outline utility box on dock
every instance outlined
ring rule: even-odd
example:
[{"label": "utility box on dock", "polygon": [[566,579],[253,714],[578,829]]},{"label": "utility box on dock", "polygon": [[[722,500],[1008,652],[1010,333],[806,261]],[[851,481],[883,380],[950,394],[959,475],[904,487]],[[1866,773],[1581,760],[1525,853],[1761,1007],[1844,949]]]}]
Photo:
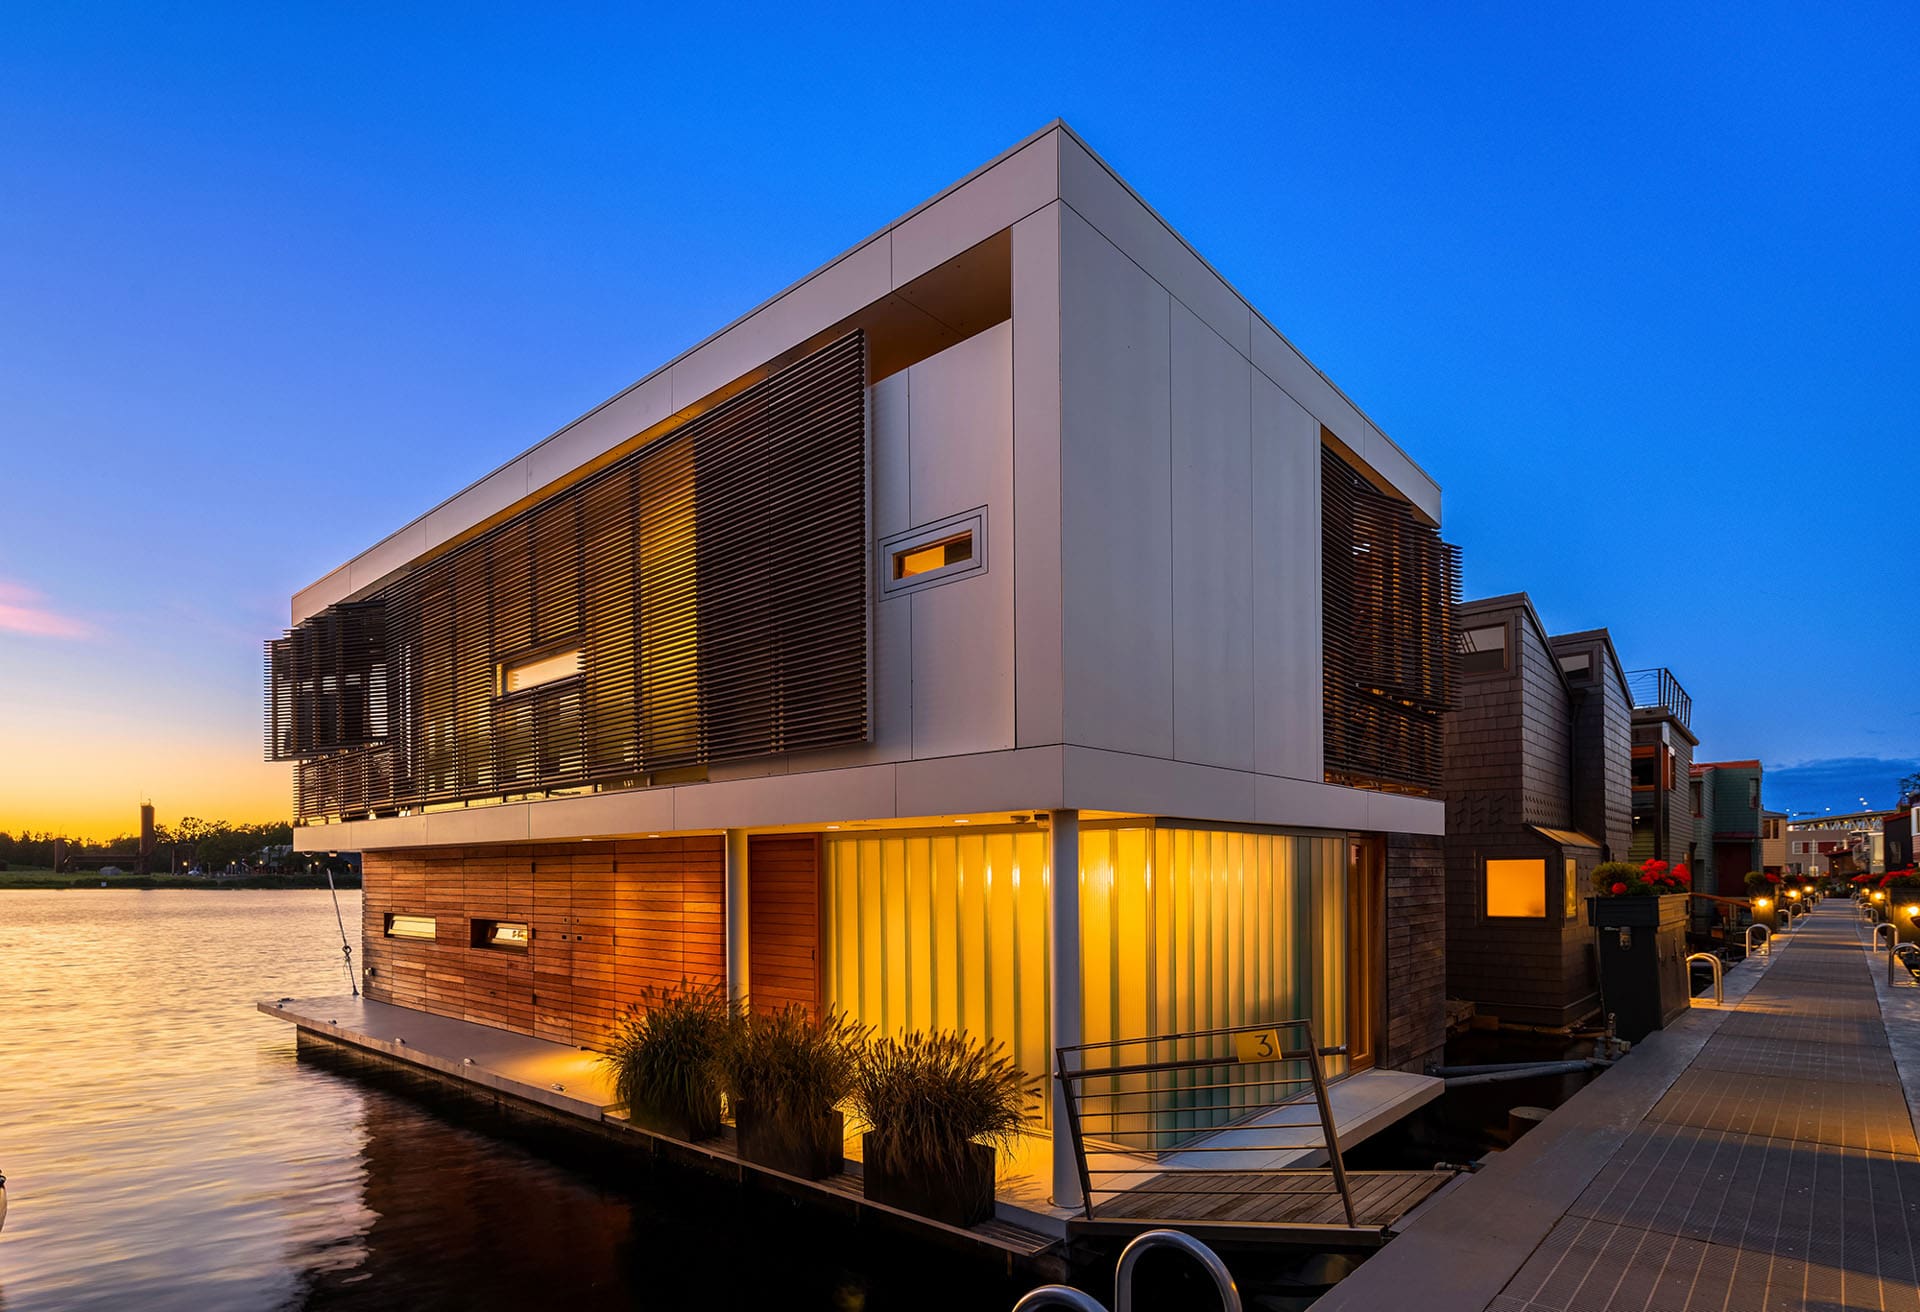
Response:
[{"label": "utility box on dock", "polygon": [[1691,989],[1686,963],[1687,895],[1597,897],[1590,900],[1591,917],[1598,943],[1599,971],[1604,1010],[1615,1018],[1618,1036],[1634,1042],[1674,1021],[1691,1007]]}]

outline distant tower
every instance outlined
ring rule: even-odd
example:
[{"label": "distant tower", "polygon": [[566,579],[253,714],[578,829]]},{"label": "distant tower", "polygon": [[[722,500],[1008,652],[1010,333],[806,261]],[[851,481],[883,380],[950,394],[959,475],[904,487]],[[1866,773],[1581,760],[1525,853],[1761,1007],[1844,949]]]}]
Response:
[{"label": "distant tower", "polygon": [[143,803],[140,808],[141,824],[139,846],[138,873],[143,876],[151,874],[152,859],[155,846],[154,819],[154,806],[150,803]]}]

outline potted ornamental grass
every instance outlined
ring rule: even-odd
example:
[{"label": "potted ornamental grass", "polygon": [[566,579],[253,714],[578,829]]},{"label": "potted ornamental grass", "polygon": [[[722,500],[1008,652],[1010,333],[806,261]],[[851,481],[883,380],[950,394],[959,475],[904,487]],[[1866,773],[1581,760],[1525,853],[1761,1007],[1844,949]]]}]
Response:
[{"label": "potted ornamental grass", "polygon": [[838,1105],[852,1092],[859,1055],[867,1031],[836,1011],[817,1017],[808,1008],[795,1004],[767,1012],[745,1012],[735,1018],[719,1056],[719,1073],[730,1102],[742,1158],[800,1178],[819,1179],[839,1174],[844,1166],[845,1118]]},{"label": "potted ornamental grass", "polygon": [[676,989],[647,989],[616,1024],[601,1062],[613,1074],[617,1098],[626,1104],[631,1122],[656,1133],[689,1142],[718,1136],[721,1124],[721,1094],[717,1064],[730,1027],[730,1012],[717,986],[695,984],[685,980]]},{"label": "potted ornamental grass", "polygon": [[1905,943],[1920,943],[1920,870],[1911,867],[1890,872],[1877,880],[1878,890],[1885,898],[1877,904],[1883,909],[1886,920],[1894,926],[1898,941]]},{"label": "potted ornamental grass", "polygon": [[997,1044],[991,1047],[960,1033],[920,1031],[870,1042],[861,1050],[850,1100],[864,1125],[862,1174],[864,1194],[869,1200],[904,1209],[960,1228],[975,1225],[993,1216],[996,1153],[1013,1148],[1038,1100],[1036,1081],[1018,1068]]},{"label": "potted ornamental grass", "polygon": [[1691,874],[1686,864],[1672,865],[1654,857],[1638,865],[1622,862],[1604,862],[1594,870],[1591,918],[1599,948],[1602,1003],[1613,1017],[1618,1036],[1633,1042],[1673,1021],[1691,1006],[1691,992],[1685,960]]}]

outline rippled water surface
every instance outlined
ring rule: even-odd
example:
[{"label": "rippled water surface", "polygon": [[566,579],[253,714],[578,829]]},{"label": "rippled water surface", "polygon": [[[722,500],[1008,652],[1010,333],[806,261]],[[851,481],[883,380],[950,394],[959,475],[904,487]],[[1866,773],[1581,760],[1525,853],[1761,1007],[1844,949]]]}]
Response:
[{"label": "rippled water surface", "polygon": [[[491,1122],[397,1076],[349,1072],[296,1055],[292,1028],[254,1011],[256,998],[344,992],[340,940],[327,892],[0,891],[0,1164],[12,1207],[0,1236],[0,1312],[83,1309],[455,1308],[1007,1308],[1022,1289],[943,1257],[696,1176],[660,1173]],[[347,926],[358,923],[358,893],[341,895]]]}]

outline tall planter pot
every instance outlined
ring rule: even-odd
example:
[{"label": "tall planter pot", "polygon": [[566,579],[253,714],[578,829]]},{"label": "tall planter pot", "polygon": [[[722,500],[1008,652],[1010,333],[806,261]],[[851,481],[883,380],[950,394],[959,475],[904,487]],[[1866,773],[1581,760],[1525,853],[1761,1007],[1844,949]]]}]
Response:
[{"label": "tall planter pot", "polygon": [[687,1142],[695,1142],[719,1136],[721,1125],[721,1098],[716,1088],[709,1097],[703,1097],[672,1105],[634,1104],[629,1107],[629,1117],[632,1123],[654,1133]]},{"label": "tall planter pot", "polygon": [[741,1102],[734,1109],[739,1152],[747,1161],[805,1179],[822,1179],[840,1174],[844,1167],[845,1114],[834,1109],[817,1118],[801,1118],[762,1114],[751,1103]]},{"label": "tall planter pot", "polygon": [[994,1213],[995,1154],[991,1146],[970,1143],[961,1169],[941,1172],[898,1168],[875,1150],[875,1138],[870,1132],[862,1138],[862,1166],[863,1194],[868,1200],[911,1212],[964,1229],[991,1219]]},{"label": "tall planter pot", "polygon": [[1614,1017],[1618,1036],[1634,1042],[1676,1020],[1691,1007],[1691,993],[1685,960],[1689,897],[1678,895],[1597,897],[1588,900],[1598,946],[1603,1007]]}]

